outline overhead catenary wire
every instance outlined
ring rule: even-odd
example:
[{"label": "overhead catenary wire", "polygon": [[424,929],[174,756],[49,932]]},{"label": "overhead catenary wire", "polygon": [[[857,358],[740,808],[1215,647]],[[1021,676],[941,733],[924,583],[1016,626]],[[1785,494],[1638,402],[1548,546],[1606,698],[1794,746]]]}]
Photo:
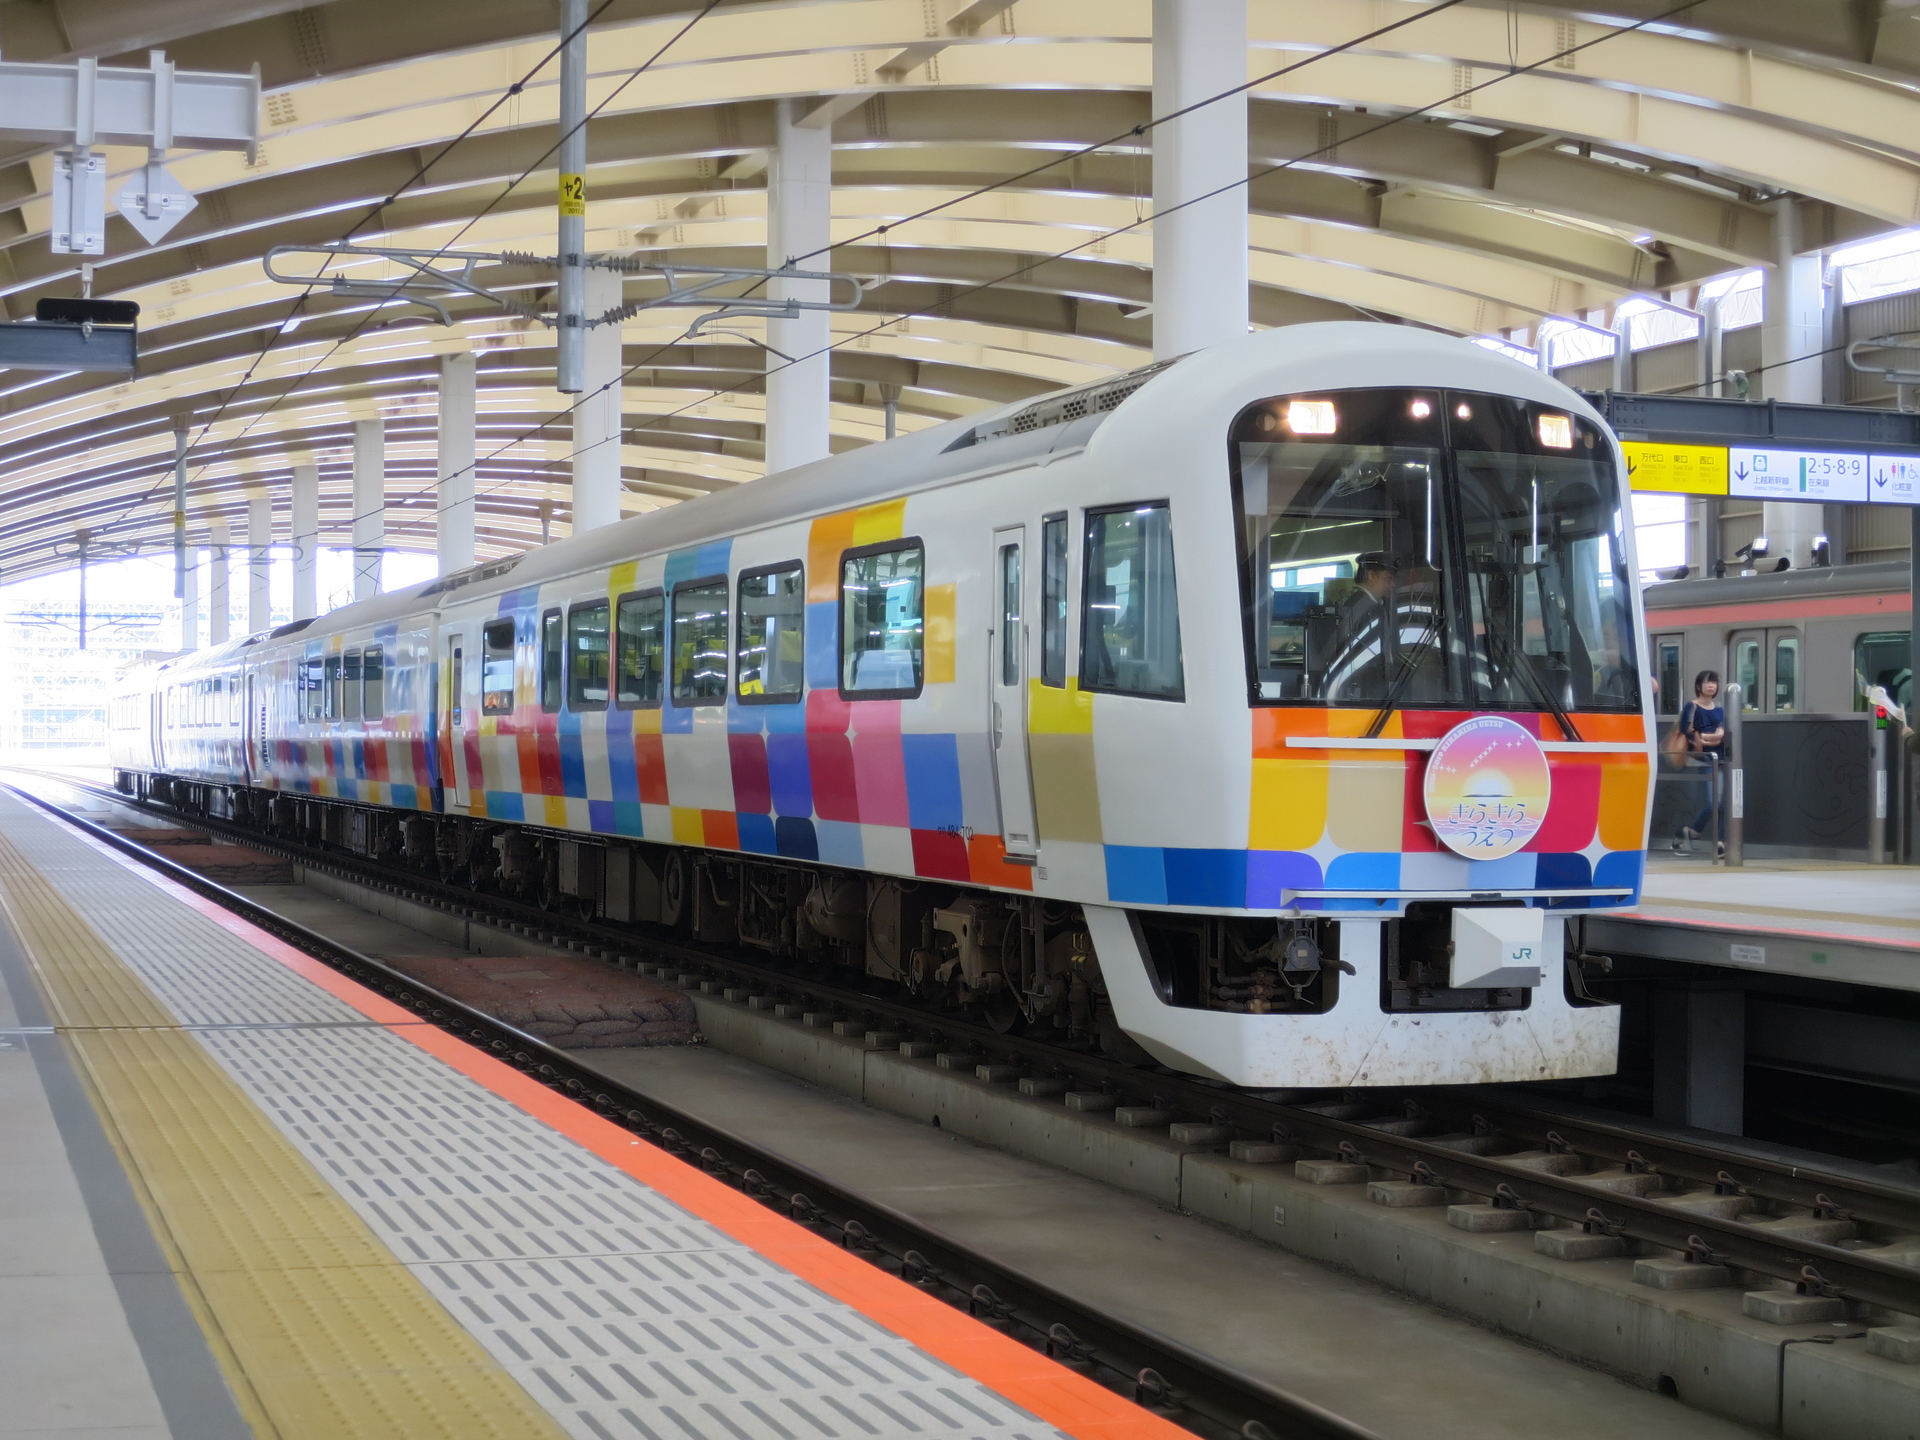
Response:
[{"label": "overhead catenary wire", "polygon": [[[1509,69],[1429,103],[1387,118],[1352,135],[1343,136],[1289,159],[1251,172],[1245,179],[1234,181],[1157,212],[1163,216],[1233,191],[1326,154],[1339,147],[1439,110],[1503,82],[1532,72],[1626,34],[1636,32],[1706,4],[1712,0],[1685,0],[1679,5],[1550,53],[1534,62]],[[897,315],[806,354],[766,369],[760,378],[865,339],[909,319],[929,317],[960,299],[1019,279],[1043,265],[1066,258],[1151,223],[1152,215],[1100,233],[1065,250],[1032,258],[1004,274],[958,290],[935,305]],[[644,430],[702,405],[746,388],[753,382],[746,381],[715,389],[677,408],[636,422],[631,428]],[[474,463],[492,460],[552,425],[591,397],[585,396],[575,405],[525,431]],[[616,385],[680,342],[676,340],[657,347],[594,394]],[[617,443],[625,434],[585,446],[578,454],[604,443]],[[491,486],[475,495],[495,493],[513,481]]]}]

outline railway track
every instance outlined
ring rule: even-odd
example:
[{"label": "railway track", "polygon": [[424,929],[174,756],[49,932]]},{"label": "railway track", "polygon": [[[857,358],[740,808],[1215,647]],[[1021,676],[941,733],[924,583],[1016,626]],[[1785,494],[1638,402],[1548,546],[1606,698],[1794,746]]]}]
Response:
[{"label": "railway track", "polygon": [[[1531,1106],[1508,1093],[1444,1090],[1383,1098],[1315,1100],[1237,1090],[1024,1037],[767,963],[764,956],[721,953],[628,928],[569,919],[519,903],[389,869],[346,853],[315,851],[238,825],[150,803],[64,776],[46,777],[96,798],[229,836],[326,873],[695,987],[775,998],[879,1031],[936,1040],[944,1049],[1091,1090],[1220,1128],[1223,1135],[1296,1147],[1302,1155],[1337,1159],[1576,1227],[1791,1284],[1803,1293],[1837,1296],[1870,1310],[1920,1314],[1920,1190],[1839,1167],[1809,1166],[1739,1144],[1637,1130],[1624,1120]],[[394,973],[359,956],[355,962],[392,977]],[[395,982],[416,992],[424,988],[400,975]],[[565,1051],[546,1051],[574,1071]],[[149,857],[141,848],[115,836],[115,843]],[[265,928],[288,929],[276,916]]]}]

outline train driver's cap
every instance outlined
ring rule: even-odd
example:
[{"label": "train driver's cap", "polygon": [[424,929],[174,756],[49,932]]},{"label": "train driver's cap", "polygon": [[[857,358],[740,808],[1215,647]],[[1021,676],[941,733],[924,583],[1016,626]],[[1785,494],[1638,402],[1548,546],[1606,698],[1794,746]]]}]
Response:
[{"label": "train driver's cap", "polygon": [[1383,570],[1389,572],[1397,572],[1399,568],[1396,558],[1388,552],[1363,552],[1356,557],[1355,564],[1356,575],[1372,570]]}]

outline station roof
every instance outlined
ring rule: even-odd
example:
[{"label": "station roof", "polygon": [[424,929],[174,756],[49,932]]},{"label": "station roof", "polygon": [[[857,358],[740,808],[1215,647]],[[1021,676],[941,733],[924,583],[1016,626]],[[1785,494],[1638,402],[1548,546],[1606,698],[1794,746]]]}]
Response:
[{"label": "station roof", "polygon": [[[323,544],[347,544],[352,422],[388,420],[388,545],[432,549],[436,357],[473,348],[480,369],[479,555],[512,554],[568,527],[569,431],[549,331],[476,301],[454,301],[451,328],[414,306],[379,306],[269,282],[260,261],[272,245],[328,243],[553,253],[556,7],[515,0],[253,0],[0,0],[0,55],[143,65],[152,46],[186,69],[260,70],[266,93],[259,153],[179,153],[170,165],[200,205],[156,247],[114,217],[94,293],[141,303],[142,358],[136,378],[0,371],[0,582],[70,565],[80,528],[101,555],[170,545],[172,428],[187,419],[192,541],[222,520],[241,536],[248,493],[272,494],[284,539],[291,465],[321,465]],[[1251,265],[1255,324],[1367,318],[1488,336],[1773,263],[1773,208],[1795,205],[1804,249],[1822,249],[1914,225],[1920,206],[1920,10],[1894,0],[1618,0],[1604,8],[1475,0],[1250,0],[1250,76],[1283,71],[1251,91]],[[589,248],[754,267],[765,262],[765,168],[776,100],[795,98],[834,133],[833,268],[878,280],[858,312],[834,316],[833,443],[840,450],[879,440],[889,393],[905,430],[1140,365],[1150,350],[1150,226],[1150,0],[728,0],[610,0],[590,31]],[[643,311],[623,328],[628,512],[750,482],[763,472],[760,326],[738,322],[685,339],[689,311]],[[0,302],[11,319],[79,289],[78,258],[49,253],[51,152],[0,152]],[[146,156],[110,148],[110,191]],[[537,291],[528,270],[494,278]]]}]

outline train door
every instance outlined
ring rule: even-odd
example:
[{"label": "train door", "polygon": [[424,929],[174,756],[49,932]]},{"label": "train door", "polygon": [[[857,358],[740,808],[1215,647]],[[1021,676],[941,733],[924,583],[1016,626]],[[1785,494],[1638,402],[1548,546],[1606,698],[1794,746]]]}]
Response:
[{"label": "train door", "polygon": [[1031,861],[1038,851],[1028,747],[1028,651],[1025,606],[1024,526],[996,530],[993,551],[994,621],[989,648],[991,672],[991,736],[1003,842],[1008,859]]},{"label": "train door", "polygon": [[450,756],[448,780],[452,793],[452,808],[464,811],[469,807],[470,788],[467,764],[467,745],[468,727],[477,721],[466,701],[463,634],[457,631],[445,635],[448,684],[445,710]]},{"label": "train door", "polygon": [[256,677],[250,672],[245,677],[242,716],[242,742],[243,760],[242,773],[248,783],[256,783],[261,779],[262,739],[264,728],[256,709]]},{"label": "train door", "polygon": [[1800,706],[1803,669],[1800,633],[1795,627],[1736,631],[1731,638],[1727,679],[1742,686],[1742,711],[1761,713],[1798,713]]}]

